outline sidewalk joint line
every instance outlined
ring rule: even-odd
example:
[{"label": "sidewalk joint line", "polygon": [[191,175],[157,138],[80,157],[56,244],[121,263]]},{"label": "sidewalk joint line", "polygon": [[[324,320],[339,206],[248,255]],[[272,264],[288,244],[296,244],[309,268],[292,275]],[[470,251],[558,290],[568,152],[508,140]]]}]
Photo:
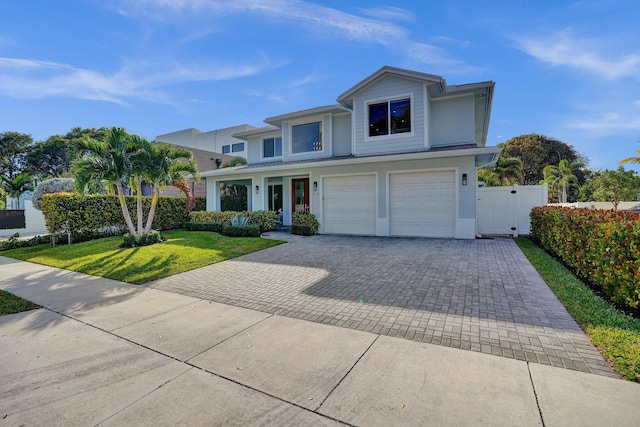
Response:
[{"label": "sidewalk joint line", "polygon": [[530,368],[530,362],[527,361],[527,368],[534,395],[536,402],[541,421],[543,427],[545,427],[544,417],[543,416],[542,411],[538,397],[535,386]]}]

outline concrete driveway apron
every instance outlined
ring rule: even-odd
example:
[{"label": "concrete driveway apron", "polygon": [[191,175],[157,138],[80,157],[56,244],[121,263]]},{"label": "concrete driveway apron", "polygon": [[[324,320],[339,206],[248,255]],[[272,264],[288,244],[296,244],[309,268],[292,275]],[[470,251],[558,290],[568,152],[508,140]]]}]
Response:
[{"label": "concrete driveway apron", "polygon": [[469,240],[321,236],[291,238],[281,233],[270,233],[270,237],[290,239],[288,243],[238,258],[148,283],[149,287],[284,316],[411,340],[467,350],[613,377],[617,376],[511,239]]}]

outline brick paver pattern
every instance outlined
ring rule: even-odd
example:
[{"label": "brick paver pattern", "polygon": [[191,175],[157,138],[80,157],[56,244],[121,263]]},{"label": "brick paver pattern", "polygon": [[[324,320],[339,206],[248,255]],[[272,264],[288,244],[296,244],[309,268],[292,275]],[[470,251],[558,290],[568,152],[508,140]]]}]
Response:
[{"label": "brick paver pattern", "polygon": [[511,239],[463,240],[331,236],[314,236],[309,238],[298,238],[279,246],[149,283],[147,286],[222,303],[300,319],[391,336],[609,376],[618,377]]}]

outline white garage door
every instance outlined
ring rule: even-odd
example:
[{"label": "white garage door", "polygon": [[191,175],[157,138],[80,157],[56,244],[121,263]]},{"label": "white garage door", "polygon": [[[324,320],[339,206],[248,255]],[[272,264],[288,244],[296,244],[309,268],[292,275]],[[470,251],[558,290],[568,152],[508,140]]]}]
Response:
[{"label": "white garage door", "polygon": [[375,235],[376,228],[375,223],[375,175],[370,175],[327,177],[323,179],[323,224],[325,233],[337,234]]},{"label": "white garage door", "polygon": [[446,237],[454,237],[456,209],[455,171],[439,171],[433,172],[399,173],[390,175],[390,216],[391,236]]}]

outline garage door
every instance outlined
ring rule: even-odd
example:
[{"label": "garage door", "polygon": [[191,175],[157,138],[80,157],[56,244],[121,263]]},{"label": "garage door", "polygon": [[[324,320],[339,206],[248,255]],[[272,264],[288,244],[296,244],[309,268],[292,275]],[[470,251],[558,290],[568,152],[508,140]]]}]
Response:
[{"label": "garage door", "polygon": [[456,209],[455,171],[439,171],[433,172],[399,173],[390,175],[390,217],[391,235],[398,236],[443,237],[454,237]]},{"label": "garage door", "polygon": [[375,175],[370,175],[327,177],[323,179],[323,224],[325,233],[337,234],[375,235],[376,228],[375,223]]}]

